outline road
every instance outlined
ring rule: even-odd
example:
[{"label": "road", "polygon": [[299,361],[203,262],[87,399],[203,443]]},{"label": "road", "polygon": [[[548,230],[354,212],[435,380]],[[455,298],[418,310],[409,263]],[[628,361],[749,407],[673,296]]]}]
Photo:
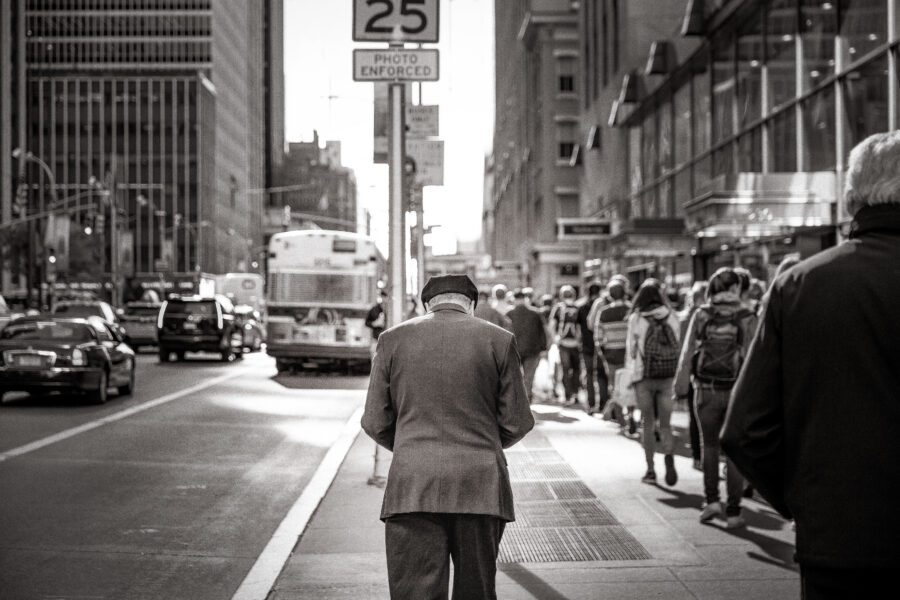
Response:
[{"label": "road", "polygon": [[227,599],[231,597],[363,398],[366,377],[312,376],[277,377],[273,361],[260,353],[231,364],[202,360],[160,365],[153,354],[139,355],[136,394],[129,398],[113,398],[104,406],[90,406],[62,396],[37,399],[7,396],[0,408],[0,592],[2,599],[61,598]]}]

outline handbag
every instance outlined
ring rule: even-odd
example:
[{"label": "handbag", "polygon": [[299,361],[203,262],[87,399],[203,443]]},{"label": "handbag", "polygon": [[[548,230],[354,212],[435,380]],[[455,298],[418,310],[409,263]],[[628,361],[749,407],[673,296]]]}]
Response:
[{"label": "handbag", "polygon": [[624,408],[632,408],[636,406],[636,397],[634,387],[632,383],[633,375],[632,369],[628,367],[622,367],[617,370],[614,379],[614,388],[612,396],[612,401]]}]

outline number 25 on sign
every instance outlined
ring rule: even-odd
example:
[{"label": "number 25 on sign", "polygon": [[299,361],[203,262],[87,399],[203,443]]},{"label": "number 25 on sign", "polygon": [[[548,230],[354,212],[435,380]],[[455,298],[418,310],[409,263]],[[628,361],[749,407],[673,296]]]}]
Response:
[{"label": "number 25 on sign", "polygon": [[437,43],[439,39],[439,0],[353,0],[354,4],[353,41],[359,41]]}]

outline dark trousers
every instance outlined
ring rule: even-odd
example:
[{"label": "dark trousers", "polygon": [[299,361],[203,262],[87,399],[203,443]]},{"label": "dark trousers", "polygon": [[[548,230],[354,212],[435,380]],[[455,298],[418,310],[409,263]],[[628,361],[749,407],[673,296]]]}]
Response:
[{"label": "dark trousers", "polygon": [[569,347],[559,346],[560,359],[563,385],[567,401],[577,398],[580,382],[581,349],[576,347],[572,348]]},{"label": "dark trousers", "polygon": [[444,600],[448,598],[449,576],[449,558],[454,566],[453,600],[496,600],[495,582],[498,551],[506,522],[494,516],[466,514],[410,513],[389,517],[385,522],[386,549],[390,594],[392,600]]},{"label": "dark trousers", "polygon": [[[843,600],[853,598],[884,598],[891,597],[896,592],[897,582],[897,570],[886,568],[839,568],[809,567],[801,565],[801,600]],[[889,591],[895,589],[894,593]]]},{"label": "dark trousers", "polygon": [[599,409],[602,410],[608,399],[608,387],[606,387],[605,369],[601,357],[593,352],[582,351],[582,355],[585,377],[585,385],[587,392],[587,401],[589,409],[594,409],[597,404],[597,390],[599,387],[600,399]]},{"label": "dark trousers", "polygon": [[[706,502],[711,503],[720,501],[719,482],[719,467],[720,451],[719,434],[723,428],[731,390],[716,390],[709,386],[699,385],[695,390],[695,407],[702,443],[702,459]],[[739,515],[741,511],[740,507],[743,491],[743,477],[726,456],[726,488],[727,492],[726,515],[731,516]]]},{"label": "dark trousers", "polygon": [[532,355],[534,356],[523,357],[521,359],[525,384],[527,393],[529,400],[533,402],[533,383],[536,370],[540,362],[541,356],[539,355]]},{"label": "dark trousers", "polygon": [[699,427],[696,415],[695,406],[695,391],[692,383],[689,387],[689,391],[687,400],[689,416],[689,437],[691,448],[692,459],[699,462],[703,459],[701,450],[702,446],[700,439]]}]

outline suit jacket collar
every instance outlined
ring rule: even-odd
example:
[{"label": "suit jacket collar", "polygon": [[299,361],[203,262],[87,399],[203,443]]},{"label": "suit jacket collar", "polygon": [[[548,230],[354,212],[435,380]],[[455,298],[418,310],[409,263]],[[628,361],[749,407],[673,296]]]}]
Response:
[{"label": "suit jacket collar", "polygon": [[896,204],[886,204],[888,205],[867,206],[862,208],[857,212],[851,225],[849,237],[853,239],[863,234],[876,231],[900,234],[900,205]]},{"label": "suit jacket collar", "polygon": [[431,309],[431,312],[448,311],[453,311],[458,312],[464,314],[468,314],[466,310],[462,307],[456,304],[450,303],[442,303],[435,306]]}]

